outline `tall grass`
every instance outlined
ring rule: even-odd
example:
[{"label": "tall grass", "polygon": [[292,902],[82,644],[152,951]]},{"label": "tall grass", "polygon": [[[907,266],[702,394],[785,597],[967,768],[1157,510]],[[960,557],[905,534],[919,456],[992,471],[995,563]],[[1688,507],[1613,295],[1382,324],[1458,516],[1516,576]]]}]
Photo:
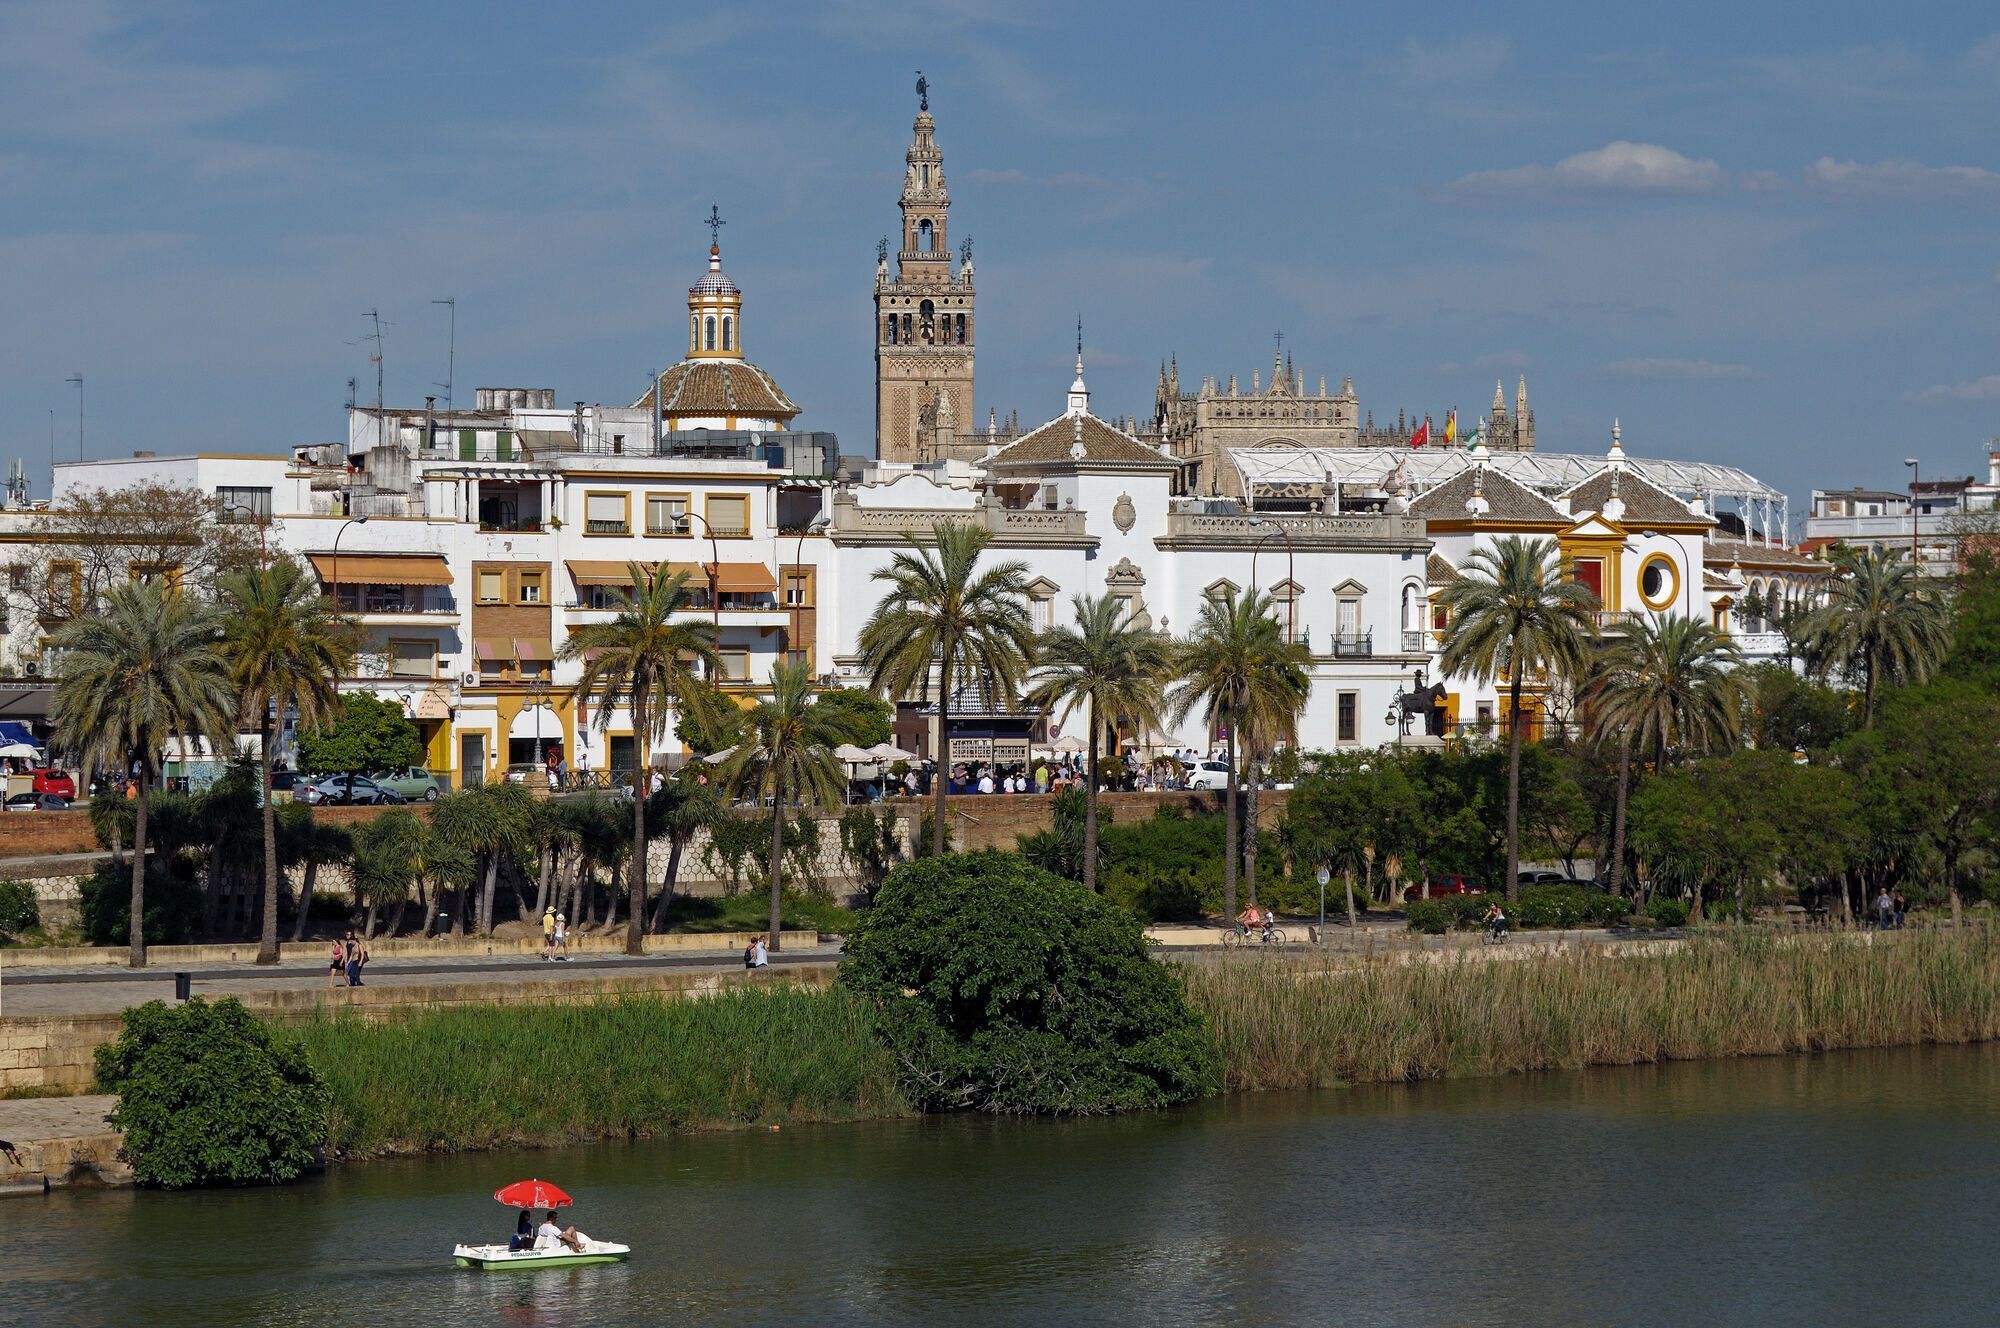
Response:
[{"label": "tall grass", "polygon": [[1633,958],[1584,948],[1498,963],[1472,958],[1340,967],[1326,961],[1290,963],[1255,955],[1183,967],[1190,998],[1210,1019],[1221,1047],[1228,1089],[1273,1089],[1508,1073],[1546,1069],[1923,1043],[1976,1041],[2000,1037],[2000,932],[1984,928],[1909,932],[1882,938],[1730,936],[1697,939],[1668,954]]},{"label": "tall grass", "polygon": [[872,1033],[865,1009],[845,992],[777,987],[684,1000],[638,995],[592,1004],[529,1004],[439,1008],[372,1022],[338,1014],[295,1027],[333,1092],[328,1147],[342,1154],[532,1145],[769,1122],[871,1118],[903,1113],[890,1057]]}]

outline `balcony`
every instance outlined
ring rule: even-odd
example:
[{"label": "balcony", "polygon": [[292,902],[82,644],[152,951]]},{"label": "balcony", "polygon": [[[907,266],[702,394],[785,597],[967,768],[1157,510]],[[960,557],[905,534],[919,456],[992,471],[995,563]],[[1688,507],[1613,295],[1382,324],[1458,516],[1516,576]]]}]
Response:
[{"label": "balcony", "polygon": [[1194,510],[1169,512],[1165,534],[1157,542],[1162,549],[1222,549],[1247,550],[1264,540],[1277,547],[1288,537],[1295,548],[1326,548],[1373,547],[1392,549],[1428,548],[1425,522],[1404,515],[1365,513],[1354,514],[1215,512]]},{"label": "balcony", "polygon": [[406,595],[366,593],[356,594],[343,586],[339,599],[340,612],[358,617],[363,622],[377,621],[389,623],[405,622],[425,618],[456,618],[459,611],[454,597],[448,594]]},{"label": "balcony", "polygon": [[1730,637],[1744,656],[1756,658],[1784,658],[1787,653],[1786,637],[1780,632],[1768,631],[1735,631]]},{"label": "balcony", "polygon": [[1637,621],[1643,616],[1635,611],[1599,611],[1594,615],[1599,631],[1608,632],[1615,630],[1623,623]]},{"label": "balcony", "polygon": [[858,505],[851,494],[835,494],[828,536],[838,545],[904,547],[906,536],[927,537],[935,523],[969,524],[983,528],[1002,546],[1094,547],[1098,541],[1087,529],[1087,514],[1078,510],[1009,509],[993,503],[958,509],[865,508]]},{"label": "balcony", "polygon": [[1329,654],[1336,658],[1370,658],[1373,654],[1372,631],[1334,633],[1329,642]]},{"label": "balcony", "polygon": [[1401,647],[1402,653],[1409,654],[1428,653],[1425,638],[1425,633],[1421,630],[1402,630],[1401,635]]}]

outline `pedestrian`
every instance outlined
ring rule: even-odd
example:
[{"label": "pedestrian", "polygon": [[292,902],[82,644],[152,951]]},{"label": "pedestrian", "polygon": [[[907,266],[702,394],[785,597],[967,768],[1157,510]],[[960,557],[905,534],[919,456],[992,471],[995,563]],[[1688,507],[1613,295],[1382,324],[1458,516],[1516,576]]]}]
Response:
[{"label": "pedestrian", "polygon": [[333,938],[330,947],[327,985],[329,990],[334,989],[339,978],[344,974],[346,967],[346,946],[340,938]]},{"label": "pedestrian", "polygon": [[590,765],[587,749],[580,747],[575,765],[575,770],[579,785],[589,787]]},{"label": "pedestrian", "polygon": [[764,936],[760,934],[753,938],[750,967],[754,969],[769,967],[768,950]]},{"label": "pedestrian", "polygon": [[544,946],[542,955],[543,961],[552,961],[555,947],[556,913],[552,902],[546,909],[542,917],[542,930],[544,937]]},{"label": "pedestrian", "polygon": [[555,917],[553,940],[554,948],[560,952],[554,957],[561,962],[569,960],[567,919],[564,913],[558,912]]},{"label": "pedestrian", "polygon": [[654,769],[651,775],[649,788],[651,794],[659,794],[664,788],[664,776],[660,770]]},{"label": "pedestrian", "polygon": [[1903,891],[1898,887],[1893,893],[1894,926],[1900,930],[1905,926],[1908,904]]},{"label": "pedestrian", "polygon": [[977,788],[980,794],[993,794],[996,790],[996,786],[989,767],[982,772]]},{"label": "pedestrian", "polygon": [[360,974],[368,959],[368,955],[362,943],[351,929],[346,932],[344,944],[347,985],[354,988],[363,985]]},{"label": "pedestrian", "polygon": [[1878,928],[1883,930],[1892,929],[1894,918],[1894,901],[1887,887],[1883,886],[1879,889],[1874,908],[1878,917]]},{"label": "pedestrian", "polygon": [[755,954],[758,937],[753,934],[746,944],[743,954],[743,961],[746,972],[755,966]]}]

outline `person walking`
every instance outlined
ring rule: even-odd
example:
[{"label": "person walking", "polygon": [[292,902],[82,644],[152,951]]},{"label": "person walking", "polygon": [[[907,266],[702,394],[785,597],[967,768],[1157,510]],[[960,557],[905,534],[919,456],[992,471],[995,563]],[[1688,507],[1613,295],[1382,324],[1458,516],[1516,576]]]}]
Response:
[{"label": "person walking", "polygon": [[569,960],[568,941],[568,929],[566,915],[559,911],[555,916],[553,939],[554,950],[559,951],[554,957],[559,961]]},{"label": "person walking", "polygon": [[1883,886],[1879,889],[1875,904],[1878,921],[1878,929],[1887,930],[1892,928],[1894,921],[1894,901],[1887,887]]},{"label": "person walking", "polygon": [[351,928],[346,934],[344,942],[346,979],[349,987],[357,987],[364,985],[361,979],[361,971],[369,957],[365,948]]},{"label": "person walking", "polygon": [[753,969],[765,968],[769,966],[768,950],[764,936],[760,934],[753,938],[751,955],[749,967]]},{"label": "person walking", "polygon": [[544,961],[552,961],[555,950],[555,938],[557,917],[553,902],[546,909],[541,920],[544,943],[542,957]]},{"label": "person walking", "polygon": [[1894,921],[1895,928],[1899,930],[1904,928],[1908,909],[1907,899],[1901,888],[1897,888],[1892,894]]},{"label": "person walking", "polygon": [[346,969],[346,948],[344,942],[338,938],[331,940],[327,977],[327,988],[333,990]]}]

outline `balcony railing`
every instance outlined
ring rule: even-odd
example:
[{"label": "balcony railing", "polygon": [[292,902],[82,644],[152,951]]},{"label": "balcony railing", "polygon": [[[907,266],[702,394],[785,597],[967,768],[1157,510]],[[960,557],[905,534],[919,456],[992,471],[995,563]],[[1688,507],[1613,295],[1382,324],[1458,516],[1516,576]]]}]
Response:
[{"label": "balcony railing", "polygon": [[924,537],[936,523],[976,525],[985,529],[997,539],[1011,542],[1068,544],[1090,539],[1085,512],[1077,510],[1010,509],[990,504],[964,509],[862,508],[848,494],[837,494],[834,501],[829,535],[838,542],[860,543],[873,542],[901,544],[905,534]]},{"label": "balcony railing", "polygon": [[417,599],[359,597],[343,594],[340,600],[340,608],[343,613],[366,615],[445,615],[458,613],[458,609],[454,598],[448,595]]},{"label": "balcony railing", "polygon": [[622,520],[586,520],[586,532],[590,534],[605,534],[624,535],[629,534],[629,522]]},{"label": "balcony railing", "polygon": [[1372,631],[1334,633],[1330,640],[1330,653],[1335,657],[1346,657],[1361,658],[1372,657],[1373,652],[1372,639]]},{"label": "balcony railing", "polygon": [[1622,623],[1639,620],[1641,615],[1634,611],[1600,611],[1595,614],[1598,628],[1602,631],[1611,631]]},{"label": "balcony railing", "polygon": [[1425,653],[1426,647],[1424,638],[1426,634],[1421,630],[1402,630],[1401,635],[1401,651],[1406,654]]},{"label": "balcony railing", "polygon": [[1395,514],[1350,514],[1215,512],[1182,510],[1168,513],[1165,541],[1191,543],[1203,546],[1240,546],[1246,548],[1267,538],[1277,547],[1287,538],[1295,545],[1408,544],[1426,539],[1423,520]]}]

